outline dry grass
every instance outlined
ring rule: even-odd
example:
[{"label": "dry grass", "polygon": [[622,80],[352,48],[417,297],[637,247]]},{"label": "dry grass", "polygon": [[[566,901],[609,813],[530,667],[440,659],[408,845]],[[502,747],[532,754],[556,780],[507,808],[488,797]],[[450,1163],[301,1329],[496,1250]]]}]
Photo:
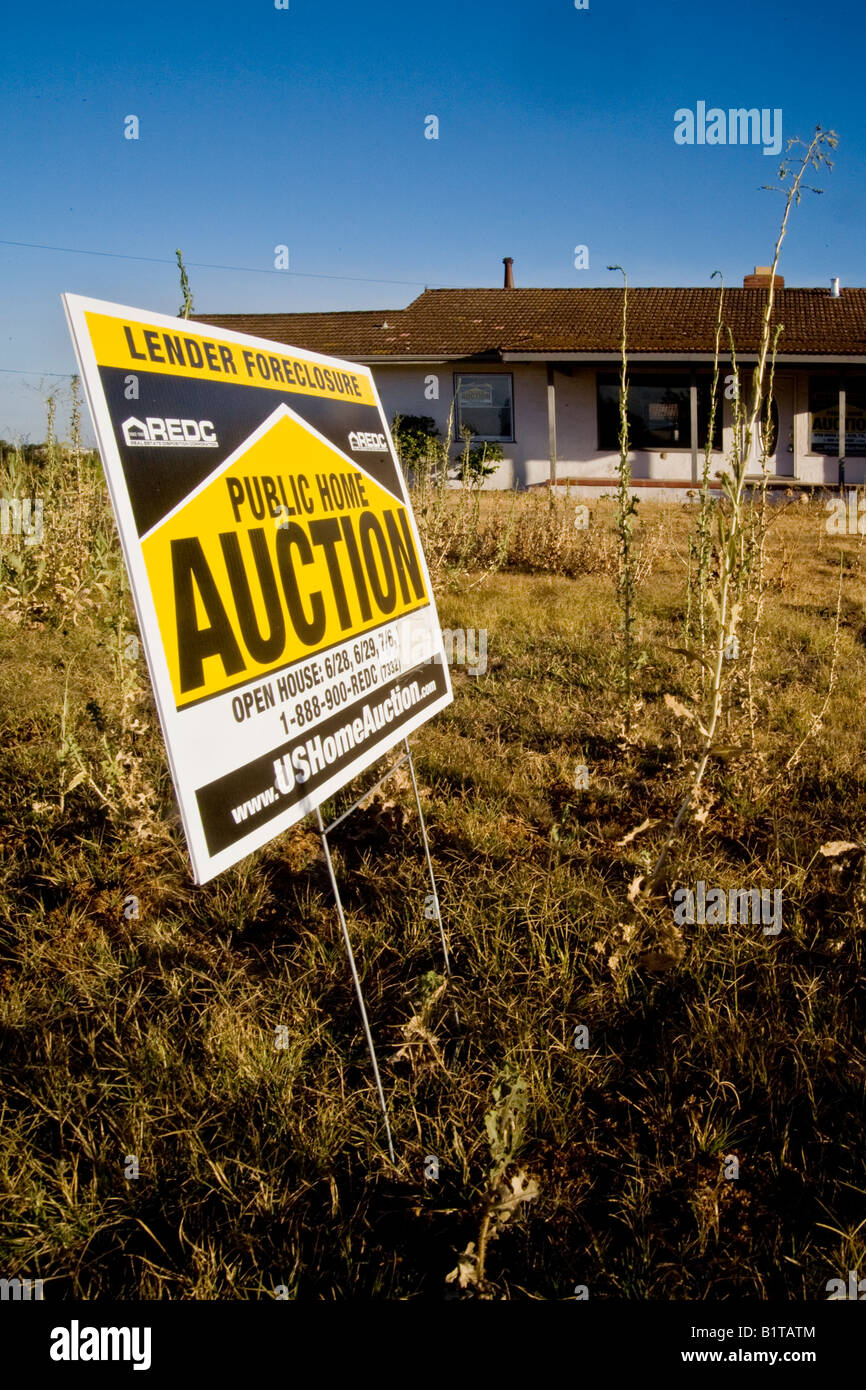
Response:
[{"label": "dry grass", "polygon": [[[208,886],[193,888],[146,680],[117,657],[131,613],[96,461],[82,460],[83,515],[58,506],[71,477],[60,458],[54,480],[24,478],[46,496],[46,546],[3,577],[0,667],[5,753],[0,782],[0,1025],[2,1081],[0,1272],[45,1278],[46,1297],[264,1298],[283,1285],[291,1298],[569,1297],[580,1282],[594,1298],[822,1298],[826,1280],[866,1266],[862,1220],[866,1134],[863,1056],[864,852],[822,857],[824,841],[866,842],[864,576],[858,541],[827,537],[820,505],[789,507],[770,531],[755,755],[715,763],[695,819],[674,851],[664,895],[633,916],[627,890],[648,867],[685,787],[695,745],[663,696],[683,697],[689,678],[678,655],[691,509],[641,505],[637,643],[646,656],[629,740],[617,705],[613,518],[609,504],[596,505],[589,532],[568,529],[575,502],[519,497],[504,563],[487,576],[512,498],[485,498],[437,574],[443,626],[488,629],[488,671],[475,679],[455,667],[455,703],[414,738],[455,979],[440,992],[435,934],[423,913],[424,877],[405,791],[353,818],[337,838],[349,917],[390,1103],[399,1163],[389,1164],[353,993],[315,834],[301,825]],[[749,926],[686,926],[672,951],[672,888],[702,879],[712,885],[782,887],[785,929],[776,940]],[[789,771],[784,766],[824,702],[832,656],[839,549],[847,553],[835,688],[824,719]],[[485,1282],[445,1280],[485,1223]],[[503,1077],[522,1078],[526,1103],[522,1124],[502,1137]],[[501,1183],[533,1193],[506,1212]],[[574,790],[575,764],[589,767],[589,789]],[[725,1155],[738,1156],[739,1178],[724,1178]],[[424,1178],[426,1156],[439,1158],[439,1180]],[[124,1176],[129,1154],[139,1158],[140,1177]],[[576,1026],[588,1028],[588,1047],[573,1046]]]}]

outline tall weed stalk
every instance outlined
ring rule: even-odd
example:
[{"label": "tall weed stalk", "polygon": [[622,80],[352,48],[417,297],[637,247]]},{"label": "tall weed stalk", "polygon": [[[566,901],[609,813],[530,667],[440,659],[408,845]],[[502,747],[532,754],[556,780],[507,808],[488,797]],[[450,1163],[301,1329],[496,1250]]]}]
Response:
[{"label": "tall weed stalk", "polygon": [[[725,705],[724,694],[726,656],[735,649],[744,605],[743,582],[748,569],[746,551],[748,524],[746,497],[746,479],[753,443],[760,427],[762,406],[769,421],[769,405],[765,400],[764,383],[775,340],[771,332],[776,272],[793,204],[799,203],[808,167],[832,166],[824,147],[836,148],[836,135],[817,128],[790,182],[791,170],[787,157],[779,169],[786,200],[770,271],[770,280],[762,322],[759,347],[748,406],[743,404],[737,391],[730,469],[721,475],[723,498],[715,517],[715,552],[718,571],[713,585],[707,587],[706,596],[710,612],[708,656],[703,658],[708,674],[705,703],[697,723],[703,741],[690,783],[650,874],[640,888],[643,896],[651,894],[663,877],[670,850],[694,802],[712,758],[724,751],[716,745]],[[769,426],[762,431],[761,450],[765,466],[769,437]],[[788,151],[802,141],[788,141]]]}]

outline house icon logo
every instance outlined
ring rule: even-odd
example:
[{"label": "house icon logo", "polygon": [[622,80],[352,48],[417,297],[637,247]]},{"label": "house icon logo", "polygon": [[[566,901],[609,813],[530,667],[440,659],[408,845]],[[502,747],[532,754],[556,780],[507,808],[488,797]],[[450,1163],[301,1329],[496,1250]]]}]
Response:
[{"label": "house icon logo", "polygon": [[133,416],[123,422],[122,429],[124,441],[128,445],[141,445],[150,443],[148,430],[144,423]]}]

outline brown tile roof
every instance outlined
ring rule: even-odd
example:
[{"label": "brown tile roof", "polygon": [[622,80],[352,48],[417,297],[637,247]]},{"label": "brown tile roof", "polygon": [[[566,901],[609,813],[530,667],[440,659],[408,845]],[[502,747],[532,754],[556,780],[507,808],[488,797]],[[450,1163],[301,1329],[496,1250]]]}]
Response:
[{"label": "brown tile roof", "polygon": [[[403,310],[273,314],[196,314],[196,320],[347,359],[470,356],[533,352],[617,352],[621,341],[622,290],[618,288],[558,289],[481,289],[428,289]],[[785,325],[778,346],[779,354],[866,356],[866,288],[843,289],[835,300],[825,288],[792,288],[776,291],[773,322]],[[630,352],[712,352],[720,291],[713,288],[631,288],[628,297],[628,344]],[[724,321],[731,327],[737,352],[756,350],[766,298],[766,289],[726,289]]]},{"label": "brown tile roof", "polygon": [[296,347],[352,360],[360,354],[368,352],[370,343],[377,342],[382,335],[380,326],[385,320],[393,324],[395,317],[406,311],[368,310],[277,314],[192,314],[194,320]]}]

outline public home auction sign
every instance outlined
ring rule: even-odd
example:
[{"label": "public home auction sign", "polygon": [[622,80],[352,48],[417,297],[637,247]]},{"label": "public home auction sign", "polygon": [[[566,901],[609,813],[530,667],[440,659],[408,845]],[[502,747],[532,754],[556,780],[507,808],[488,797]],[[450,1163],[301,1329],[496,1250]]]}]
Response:
[{"label": "public home auction sign", "polygon": [[404,482],[369,368],[193,322],[65,294],[64,300],[113,503],[196,882],[205,882],[293,824],[452,700],[451,688],[430,581]]}]

